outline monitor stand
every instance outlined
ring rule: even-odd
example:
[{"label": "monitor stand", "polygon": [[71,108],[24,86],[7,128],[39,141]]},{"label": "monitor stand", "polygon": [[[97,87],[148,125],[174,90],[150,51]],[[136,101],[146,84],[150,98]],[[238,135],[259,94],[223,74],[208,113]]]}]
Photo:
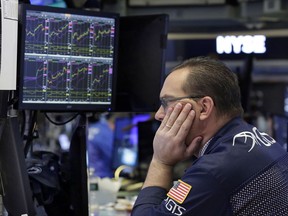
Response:
[{"label": "monitor stand", "polygon": [[1,190],[0,190],[3,200],[4,207],[7,211],[9,216],[20,215],[27,215],[31,216],[35,215],[35,209],[28,175],[25,162],[23,142],[22,141],[19,130],[19,126],[17,117],[7,117],[5,118],[0,118],[0,174]]},{"label": "monitor stand", "polygon": [[75,215],[81,215],[85,216],[88,215],[88,198],[87,175],[86,152],[87,118],[85,112],[84,114],[80,114],[77,126],[72,136],[71,141],[69,153],[69,157],[71,173],[71,201],[75,211]]},{"label": "monitor stand", "polygon": [[7,107],[8,99],[9,91],[7,90],[0,90],[0,118],[4,118],[7,117]]}]

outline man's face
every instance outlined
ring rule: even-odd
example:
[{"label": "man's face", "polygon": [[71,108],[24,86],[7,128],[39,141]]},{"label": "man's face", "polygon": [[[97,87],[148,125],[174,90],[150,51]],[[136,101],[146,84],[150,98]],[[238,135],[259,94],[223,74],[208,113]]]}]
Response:
[{"label": "man's face", "polygon": [[[182,87],[187,78],[188,70],[184,68],[185,69],[180,69],[175,71],[168,75],[168,76],[165,80],[162,88],[160,94],[160,101],[162,98],[164,102],[166,101],[167,103],[162,104],[159,108],[155,115],[155,118],[160,121],[162,121],[166,114],[168,107],[173,107],[179,102],[183,104],[189,103],[192,104],[193,109],[196,111],[196,117],[194,122],[191,128],[191,134],[190,132],[188,136],[193,136],[194,138],[193,134],[197,131],[193,129],[195,125],[199,122],[197,118],[198,115],[199,117],[199,111],[200,107],[198,106],[196,101],[188,97],[190,94],[183,91]],[[181,98],[179,99],[176,98]],[[188,141],[191,139],[187,140]]]}]

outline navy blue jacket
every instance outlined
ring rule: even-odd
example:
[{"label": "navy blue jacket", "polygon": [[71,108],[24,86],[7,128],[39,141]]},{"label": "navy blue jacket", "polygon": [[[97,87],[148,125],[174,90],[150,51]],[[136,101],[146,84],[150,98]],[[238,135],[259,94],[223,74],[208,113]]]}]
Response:
[{"label": "navy blue jacket", "polygon": [[132,216],[156,216],[176,215],[203,216],[232,215],[274,215],[288,215],[288,158],[287,153],[281,145],[265,133],[260,132],[257,128],[245,122],[240,118],[235,118],[228,123],[214,136],[204,154],[204,155],[195,160],[192,166],[188,168],[178,183],[168,192],[162,188],[158,187],[148,187],[141,190],[136,201],[132,212]]}]

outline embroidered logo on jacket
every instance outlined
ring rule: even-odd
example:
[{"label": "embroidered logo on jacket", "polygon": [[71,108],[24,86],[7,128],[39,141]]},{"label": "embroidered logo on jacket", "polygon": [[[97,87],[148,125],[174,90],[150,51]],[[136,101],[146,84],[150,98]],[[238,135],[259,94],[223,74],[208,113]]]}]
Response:
[{"label": "embroidered logo on jacket", "polygon": [[268,147],[277,142],[271,137],[267,134],[263,132],[261,132],[255,127],[251,130],[254,132],[244,131],[235,135],[233,139],[233,143],[232,145],[234,146],[237,139],[244,139],[244,143],[247,143],[249,139],[251,142],[251,147],[248,152],[249,152],[254,148],[256,144],[260,146],[263,145],[267,146]]},{"label": "embroidered logo on jacket", "polygon": [[166,209],[173,214],[179,216],[181,216],[186,210],[185,208],[179,205],[173,200],[170,198],[168,197],[164,200],[166,204],[165,205]]},{"label": "embroidered logo on jacket", "polygon": [[179,179],[169,191],[167,194],[167,196],[168,196],[180,204],[182,204],[185,200],[192,187],[188,184],[180,180]]}]

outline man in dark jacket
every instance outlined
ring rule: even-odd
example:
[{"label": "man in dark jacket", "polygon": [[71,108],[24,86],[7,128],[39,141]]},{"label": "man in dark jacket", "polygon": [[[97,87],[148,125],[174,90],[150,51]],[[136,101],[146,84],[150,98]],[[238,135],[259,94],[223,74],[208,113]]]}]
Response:
[{"label": "man in dark jacket", "polygon": [[[243,110],[241,103],[240,92],[236,75],[220,61],[203,57],[198,57],[186,61],[172,70],[166,79],[160,94],[161,106],[154,117],[162,122],[155,136],[153,145],[154,153],[143,187],[138,196],[132,212],[132,216],[181,215],[197,216],[240,215],[274,215],[287,215],[288,209],[288,156],[283,147],[267,134],[259,131],[256,127],[246,123],[242,118]],[[181,178],[173,184],[173,169],[178,162],[192,157],[193,155],[198,158],[187,169]]]}]

